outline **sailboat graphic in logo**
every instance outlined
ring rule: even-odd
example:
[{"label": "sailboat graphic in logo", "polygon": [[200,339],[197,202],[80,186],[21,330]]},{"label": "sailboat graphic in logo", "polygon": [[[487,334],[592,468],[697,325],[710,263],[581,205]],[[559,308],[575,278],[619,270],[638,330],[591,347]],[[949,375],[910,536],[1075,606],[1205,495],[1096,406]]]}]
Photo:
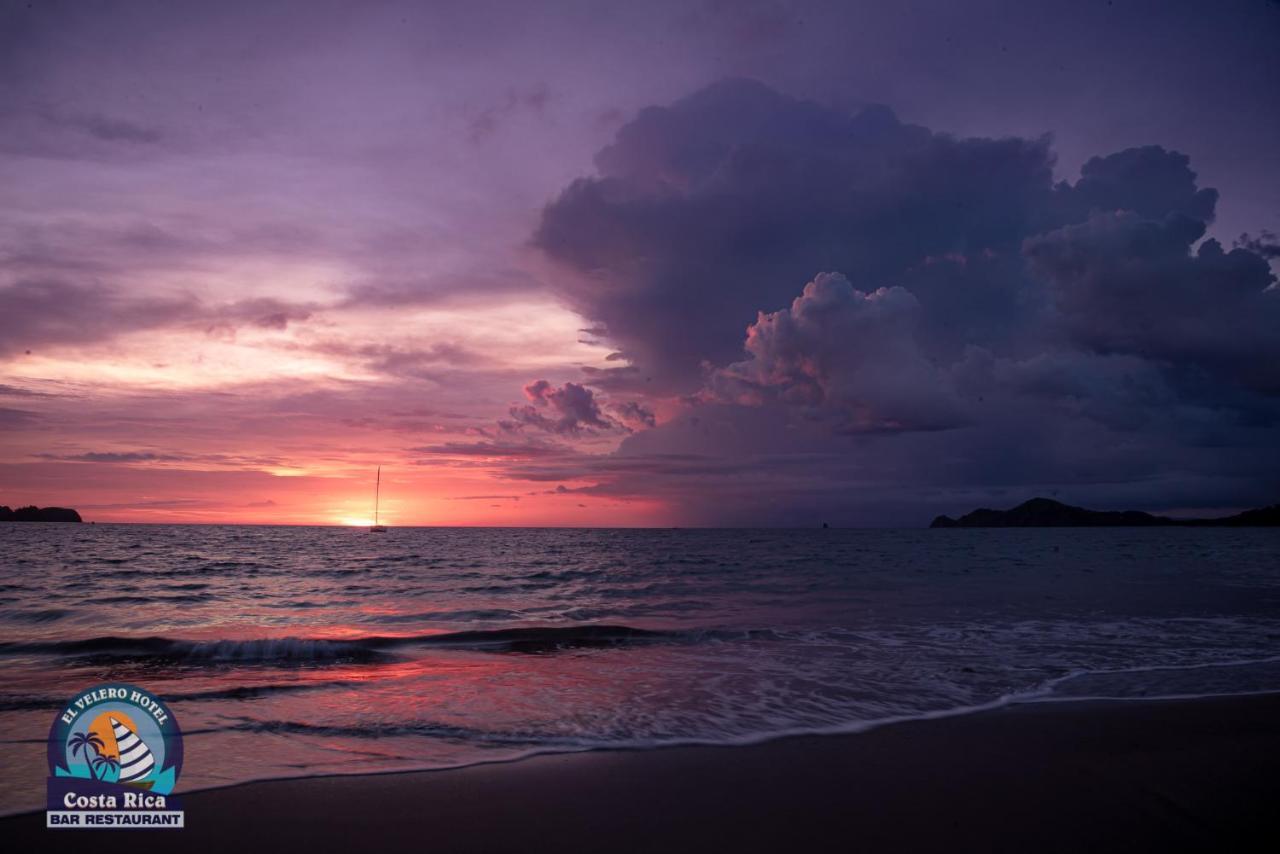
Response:
[{"label": "sailboat graphic in logo", "polygon": [[138,734],[117,718],[109,716],[108,720],[112,728],[119,753],[119,775],[117,781],[122,784],[149,785],[141,782],[153,769],[155,765],[153,754]]}]

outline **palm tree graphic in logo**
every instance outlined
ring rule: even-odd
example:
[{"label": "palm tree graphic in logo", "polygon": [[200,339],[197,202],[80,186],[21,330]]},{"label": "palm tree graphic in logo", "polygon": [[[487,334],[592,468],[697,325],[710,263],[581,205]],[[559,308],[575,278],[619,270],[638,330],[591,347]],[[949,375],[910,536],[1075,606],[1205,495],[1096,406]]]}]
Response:
[{"label": "palm tree graphic in logo", "polygon": [[[91,731],[86,731],[72,735],[67,746],[72,756],[77,756],[83,752],[86,764],[90,768],[93,779],[101,779],[97,772],[102,766],[99,762],[104,745],[104,741],[98,734]],[[95,760],[90,760],[89,755],[91,749],[95,756]]]},{"label": "palm tree graphic in logo", "polygon": [[[100,779],[105,778],[106,773],[113,770],[118,772],[120,765],[118,761],[115,757],[111,756],[98,755],[92,762],[92,766],[95,770],[95,774]],[[101,773],[96,773],[101,770]]]}]

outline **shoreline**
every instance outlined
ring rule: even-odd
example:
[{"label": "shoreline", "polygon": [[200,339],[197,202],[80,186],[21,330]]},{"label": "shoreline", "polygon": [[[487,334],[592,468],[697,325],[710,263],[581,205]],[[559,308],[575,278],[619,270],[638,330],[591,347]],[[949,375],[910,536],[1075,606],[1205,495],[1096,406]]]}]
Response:
[{"label": "shoreline", "polygon": [[4,836],[20,844],[126,850],[147,839],[203,852],[249,841],[266,847],[369,842],[388,850],[512,851],[553,846],[560,850],[826,850],[853,846],[866,850],[1249,850],[1243,840],[1254,837],[1272,850],[1280,844],[1271,792],[1280,774],[1280,693],[1192,699],[1025,702],[973,713],[887,723],[850,735],[785,735],[756,744],[628,748],[547,753],[453,768],[254,781],[180,794],[188,819],[180,838],[136,836],[144,831],[121,830],[106,834],[46,830],[40,810],[0,818]]},{"label": "shoreline", "polygon": [[[462,762],[458,764],[426,767],[254,778],[183,791],[176,795],[181,798],[258,785],[330,779],[365,778],[444,773],[482,767],[507,765],[550,757],[596,753],[643,753],[654,751],[713,748],[750,748],[793,739],[851,738],[865,735],[882,728],[939,721],[988,713],[1021,706],[1056,705],[1160,704],[1274,696],[1280,699],[1280,688],[1243,692],[1167,695],[1137,698],[1097,696],[1061,697],[1028,695],[1003,697],[980,705],[953,708],[824,728],[796,730],[748,736],[738,740],[676,739],[659,743],[561,748],[555,747],[535,748],[519,755]],[[12,811],[0,811],[0,821],[44,813],[44,807],[23,807]],[[1280,657],[1261,661],[1280,661]]]}]

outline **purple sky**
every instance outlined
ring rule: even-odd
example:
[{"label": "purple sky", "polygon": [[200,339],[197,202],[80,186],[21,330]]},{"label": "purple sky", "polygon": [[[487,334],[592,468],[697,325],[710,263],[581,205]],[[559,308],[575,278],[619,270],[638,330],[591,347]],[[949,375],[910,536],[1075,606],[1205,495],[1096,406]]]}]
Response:
[{"label": "purple sky", "polygon": [[0,503],[73,504],[89,518],[155,521],[364,522],[373,465],[384,464],[388,520],[408,524],[923,524],[933,515],[1046,494],[1095,506],[1214,512],[1275,501],[1280,485],[1280,299],[1272,272],[1280,229],[1280,3],[1251,0],[1205,3],[1075,3],[362,3],[0,2]]}]

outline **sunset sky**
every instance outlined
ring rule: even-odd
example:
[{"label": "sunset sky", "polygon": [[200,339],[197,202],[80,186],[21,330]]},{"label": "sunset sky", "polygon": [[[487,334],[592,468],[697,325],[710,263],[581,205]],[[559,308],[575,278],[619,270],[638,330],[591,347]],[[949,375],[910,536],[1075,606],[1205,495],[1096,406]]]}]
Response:
[{"label": "sunset sky", "polygon": [[563,525],[924,524],[934,515],[1048,495],[1094,507],[1218,513],[1280,500],[1280,244],[1280,4],[1266,0],[1047,3],[471,2],[0,2],[0,503],[72,506],[97,521],[368,524],[376,465],[383,465],[383,519],[389,524]]}]

